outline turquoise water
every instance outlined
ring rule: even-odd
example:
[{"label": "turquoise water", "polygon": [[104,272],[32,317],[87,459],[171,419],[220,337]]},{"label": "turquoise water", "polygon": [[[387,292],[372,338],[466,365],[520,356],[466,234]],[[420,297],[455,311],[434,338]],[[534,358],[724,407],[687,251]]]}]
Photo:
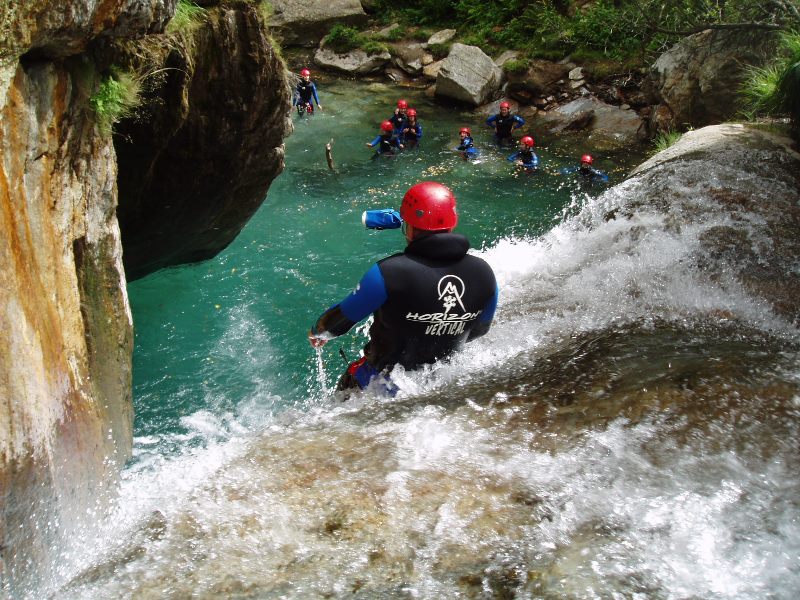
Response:
[{"label": "turquoise water", "polygon": [[[163,270],[131,284],[129,290],[135,324],[134,393],[137,435],[148,436],[183,430],[179,419],[202,409],[218,415],[237,414],[238,405],[256,399],[262,409],[306,408],[323,400],[323,381],[332,386],[345,364],[337,349],[341,348],[352,361],[365,341],[364,335],[348,335],[324,349],[325,379],[319,377],[316,358],[304,335],[319,313],[348,293],[374,260],[401,250],[404,244],[400,231],[369,231],[361,226],[361,212],[371,208],[398,207],[406,188],[427,178],[448,184],[457,194],[460,216],[458,230],[468,236],[476,249],[492,245],[499,239],[540,236],[579,204],[586,193],[597,194],[601,189],[578,189],[574,180],[558,173],[562,167],[574,165],[579,154],[592,150],[575,137],[557,142],[541,136],[529,122],[521,132],[532,133],[537,140],[542,169],[533,175],[520,172],[506,158],[514,150],[497,148],[491,141],[491,130],[484,125],[485,116],[441,107],[416,90],[400,90],[378,84],[332,81],[319,84],[323,111],[299,120],[294,114],[295,131],[286,141],[286,169],[271,187],[266,201],[233,244],[216,258],[200,264]],[[377,135],[379,122],[390,116],[401,93],[417,111],[425,133],[421,145],[396,157],[377,157],[365,144]],[[595,154],[597,166],[617,181],[640,156]],[[477,162],[466,162],[453,150],[458,144],[458,129],[469,125],[482,154]],[[335,173],[328,169],[324,145],[332,139]]]},{"label": "turquoise water", "polygon": [[[112,513],[63,545],[48,598],[270,598],[307,599],[574,598],[794,598],[800,585],[800,452],[800,331],[737,281],[727,253],[705,243],[733,224],[767,264],[782,241],[763,229],[761,220],[718,198],[719,186],[765,204],[777,185],[753,175],[747,155],[717,166],[685,159],[626,181],[595,198],[567,184],[557,170],[588,149],[579,138],[539,139],[543,171],[519,177],[502,153],[487,148],[479,117],[437,108],[415,92],[404,93],[419,110],[426,133],[421,149],[395,159],[372,161],[365,146],[399,97],[395,89],[351,83],[322,82],[323,113],[300,123],[287,143],[286,171],[273,185],[266,203],[231,247],[210,262],[158,272],[129,286],[136,330],[134,458],[124,471]],[[359,218],[364,209],[397,205],[407,187],[425,177],[451,184],[460,199],[461,229],[496,271],[501,297],[492,330],[449,360],[413,373],[392,373],[402,389],[395,399],[360,393],[341,403],[326,395],[344,365],[339,347],[352,359],[365,339],[363,327],[327,345],[318,360],[304,333],[322,310],[345,295],[373,261],[403,247],[399,231],[364,231]],[[485,153],[478,164],[465,164],[451,151],[461,125],[471,124]],[[597,155],[599,166],[619,182],[633,156]],[[337,173],[328,172],[323,145],[333,137]]]}]

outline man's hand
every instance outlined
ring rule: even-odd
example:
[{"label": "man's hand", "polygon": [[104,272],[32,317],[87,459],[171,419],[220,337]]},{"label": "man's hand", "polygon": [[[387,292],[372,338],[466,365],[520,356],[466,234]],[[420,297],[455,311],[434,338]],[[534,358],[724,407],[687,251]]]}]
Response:
[{"label": "man's hand", "polygon": [[317,108],[321,111],[323,110],[323,107],[319,104],[317,104]]},{"label": "man's hand", "polygon": [[322,348],[326,344],[328,340],[321,337],[317,337],[310,329],[308,332],[308,339],[311,346],[315,348]]}]

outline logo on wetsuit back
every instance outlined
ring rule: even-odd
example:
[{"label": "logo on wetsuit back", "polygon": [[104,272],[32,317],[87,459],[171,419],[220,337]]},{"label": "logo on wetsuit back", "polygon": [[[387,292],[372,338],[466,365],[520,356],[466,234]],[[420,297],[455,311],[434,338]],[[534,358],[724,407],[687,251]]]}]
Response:
[{"label": "logo on wetsuit back", "polygon": [[[406,316],[406,320],[417,322],[425,322],[430,323],[424,332],[429,335],[459,335],[464,332],[466,323],[477,318],[481,311],[467,312],[462,300],[466,287],[462,279],[454,275],[446,275],[440,279],[437,285],[438,300],[442,302],[443,312],[421,314],[409,312]],[[456,306],[460,307],[461,312],[451,312]]]}]

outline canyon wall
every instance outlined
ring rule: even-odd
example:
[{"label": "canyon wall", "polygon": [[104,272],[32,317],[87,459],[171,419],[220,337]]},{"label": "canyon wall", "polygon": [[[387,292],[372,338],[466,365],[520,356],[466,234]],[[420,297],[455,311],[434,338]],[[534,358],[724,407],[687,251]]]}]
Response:
[{"label": "canyon wall", "polygon": [[[224,2],[203,11],[201,30],[190,47],[177,50],[173,40],[165,42],[166,56],[186,62],[181,77],[190,82],[181,88],[165,81],[166,98],[179,98],[180,124],[155,103],[144,117],[155,123],[169,123],[170,135],[159,129],[136,140],[133,131],[142,121],[128,123],[123,163],[119,164],[114,136],[100,126],[91,101],[112,68],[126,66],[120,44],[131,51],[152,38],[160,38],[176,10],[177,0],[118,0],[109,2],[45,0],[24,3],[1,0],[0,9],[0,595],[26,594],[45,585],[65,536],[88,536],[115,488],[117,474],[131,453],[133,417],[131,391],[132,319],[126,292],[123,238],[147,238],[157,251],[134,263],[137,271],[183,260],[152,240],[176,237],[174,229],[157,228],[162,217],[130,219],[129,231],[121,233],[116,211],[139,214],[170,204],[183,215],[180,202],[196,202],[196,197],[175,198],[170,191],[185,184],[170,181],[172,173],[200,188],[214,189],[213,203],[204,211],[202,253],[183,253],[188,260],[208,258],[228,244],[263,200],[271,181],[281,170],[289,102],[284,69],[251,2]],[[210,139],[223,137],[231,141],[221,151],[239,147],[226,171],[227,194],[220,189],[219,176],[204,178],[209,156]],[[142,168],[154,173],[144,194],[130,191],[132,181],[142,181]],[[171,170],[158,167],[153,155],[176,162],[176,144],[182,161]],[[127,206],[117,207],[120,180],[132,199]],[[255,121],[266,121],[272,128],[268,137]],[[199,229],[183,228],[179,236],[194,237]],[[248,97],[247,107],[230,100]],[[163,65],[139,65],[152,71]],[[261,107],[259,112],[247,112],[253,104]],[[236,204],[235,215],[225,211]]]}]

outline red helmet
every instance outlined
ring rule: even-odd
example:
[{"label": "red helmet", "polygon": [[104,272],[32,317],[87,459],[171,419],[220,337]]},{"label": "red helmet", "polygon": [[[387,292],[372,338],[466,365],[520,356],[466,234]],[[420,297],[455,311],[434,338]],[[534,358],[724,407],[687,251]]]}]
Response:
[{"label": "red helmet", "polygon": [[520,142],[524,145],[529,147],[533,147],[535,144],[534,139],[530,136],[525,136],[521,138]]},{"label": "red helmet", "polygon": [[384,120],[380,125],[380,129],[387,132],[390,132],[394,130],[394,126],[392,122],[388,120]]},{"label": "red helmet", "polygon": [[410,117],[416,117],[417,113],[417,111],[413,108],[411,108],[407,110],[407,116]]},{"label": "red helmet", "polygon": [[424,181],[413,186],[405,193],[400,210],[401,219],[416,229],[428,231],[451,230],[456,226],[458,219],[456,208],[456,200],[452,191],[441,183],[430,181]]},{"label": "red helmet", "polygon": [[506,101],[502,101],[501,103],[500,101],[499,108],[501,109],[505,108],[508,109],[510,108],[510,104]]},{"label": "red helmet", "polygon": [[581,162],[583,163],[587,163],[591,164],[593,163],[593,159],[591,155],[587,154],[586,154],[581,157]]},{"label": "red helmet", "polygon": [[310,76],[311,74],[310,70],[309,70],[305,68],[300,71],[300,75],[303,77]]},{"label": "red helmet", "polygon": [[471,135],[471,133],[470,128],[466,127],[462,127],[460,130],[460,133],[466,133],[467,135]]},{"label": "red helmet", "polygon": [[405,109],[408,108],[408,104],[406,100],[402,99],[397,101],[397,108],[401,109]]}]

